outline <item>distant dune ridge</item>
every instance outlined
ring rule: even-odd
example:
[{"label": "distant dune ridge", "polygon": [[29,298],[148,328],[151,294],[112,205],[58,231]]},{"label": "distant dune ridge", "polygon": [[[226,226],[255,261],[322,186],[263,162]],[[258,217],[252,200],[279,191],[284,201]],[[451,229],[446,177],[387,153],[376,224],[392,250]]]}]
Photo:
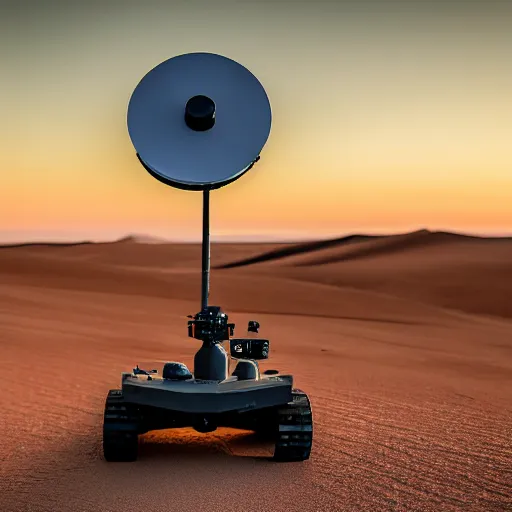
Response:
[{"label": "distant dune ridge", "polygon": [[101,423],[106,392],[119,386],[120,374],[142,361],[183,360],[191,369],[198,344],[186,337],[186,317],[199,309],[201,269],[200,243],[173,243],[153,237],[131,235],[112,242],[38,243],[15,244],[0,246],[0,352],[4,368],[12,369],[2,383],[0,398],[3,429],[0,444],[0,510],[119,510],[149,506],[154,510],[195,509],[222,512],[249,510],[269,511],[344,510],[500,511],[512,509],[512,238],[487,238],[424,230],[398,235],[352,235],[329,240],[297,243],[212,243],[211,303],[220,305],[236,323],[235,335],[244,335],[248,319],[260,320],[263,334],[271,339],[271,359],[261,366],[295,374],[295,384],[311,396],[315,425],[312,458],[304,464],[278,465],[264,461],[270,448],[257,445],[249,434],[226,430],[203,435],[189,429],[141,435],[140,459],[135,465],[106,465],[101,456]]},{"label": "distant dune ridge", "polygon": [[[219,268],[230,268],[248,265],[295,256],[306,257],[302,259],[291,260],[291,264],[306,265],[322,264],[351,259],[406,250],[412,247],[423,247],[427,245],[437,245],[456,241],[460,242],[469,240],[506,241],[512,244],[512,237],[481,237],[444,232],[432,232],[428,230],[420,230],[410,233],[395,235],[350,235],[340,238],[296,244],[290,247],[279,248],[257,256],[243,260],[235,261],[219,266]],[[353,250],[345,254],[339,249],[349,244]],[[286,263],[290,263],[289,259]]]},{"label": "distant dune ridge", "polygon": [[125,243],[159,244],[170,243],[163,238],[147,235],[132,234],[113,241],[103,242],[96,242],[88,240],[71,242],[52,242],[48,241],[12,243],[8,244],[0,244],[0,248],[29,247],[37,247],[41,246],[52,247],[70,247],[74,246],[98,244],[105,245]]},{"label": "distant dune ridge", "polygon": [[[479,314],[512,317],[512,237],[488,238],[450,233],[420,230],[415,232],[395,235],[351,235],[334,239],[300,243],[230,243],[212,244],[212,276],[238,280],[241,271],[247,274],[247,279],[256,279],[255,275],[293,279],[297,283],[314,283],[372,292],[381,292],[400,298],[413,299],[433,305]],[[192,243],[174,244],[153,236],[131,235],[112,242],[31,243],[0,246],[0,273],[9,273],[8,279],[30,279],[32,283],[48,286],[109,288],[115,283],[122,291],[151,290],[162,296],[175,296],[168,286],[172,282],[183,286],[191,279],[196,283],[183,294],[192,300],[199,284],[193,275],[200,272],[201,258],[199,244]],[[159,272],[149,274],[149,268]]]}]

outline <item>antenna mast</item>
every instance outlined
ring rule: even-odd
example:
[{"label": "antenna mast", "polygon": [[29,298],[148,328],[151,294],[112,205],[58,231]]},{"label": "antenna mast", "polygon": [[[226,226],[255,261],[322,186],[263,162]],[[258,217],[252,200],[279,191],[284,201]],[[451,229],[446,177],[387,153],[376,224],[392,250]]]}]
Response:
[{"label": "antenna mast", "polygon": [[201,291],[202,289],[201,298],[201,309],[202,311],[206,310],[208,306],[210,271],[210,228],[209,224],[210,216],[210,189],[206,187],[203,191],[203,215],[202,238],[202,274]]}]

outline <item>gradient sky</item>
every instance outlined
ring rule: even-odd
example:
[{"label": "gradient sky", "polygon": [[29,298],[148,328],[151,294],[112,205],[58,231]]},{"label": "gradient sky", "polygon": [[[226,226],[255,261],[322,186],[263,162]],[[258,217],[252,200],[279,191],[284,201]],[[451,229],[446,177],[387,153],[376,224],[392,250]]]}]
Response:
[{"label": "gradient sky", "polygon": [[314,238],[357,232],[400,232],[424,228],[488,234],[512,234],[512,1],[308,1],[102,1],[0,1],[0,114],[0,236],[1,240],[111,238],[128,233],[149,233],[174,239],[199,239],[201,218],[201,193],[173,190],[150,177],[138,163],[126,129],[126,110],[131,93],[141,78],[157,64],[175,55],[197,51],[220,53],[248,67],[265,86],[273,108],[273,129],[256,168],[235,183],[212,193],[212,234],[217,237]]}]

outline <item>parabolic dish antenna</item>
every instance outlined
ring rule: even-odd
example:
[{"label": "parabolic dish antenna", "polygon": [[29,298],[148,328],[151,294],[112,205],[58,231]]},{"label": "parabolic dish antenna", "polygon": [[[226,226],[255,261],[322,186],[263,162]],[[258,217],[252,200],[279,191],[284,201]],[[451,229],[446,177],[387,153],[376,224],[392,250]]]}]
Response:
[{"label": "parabolic dish antenna", "polygon": [[171,58],[158,65],[145,75],[134,90],[129,102],[127,118],[129,135],[142,164],[151,175],[170,186],[187,190],[211,190],[219,188],[235,180],[247,172],[258,159],[259,155],[269,136],[271,127],[271,108],[266,92],[256,77],[245,67],[226,57],[211,53],[190,53]]},{"label": "parabolic dish antenna", "polygon": [[260,152],[268,138],[271,126],[271,108],[266,92],[255,76],[243,66],[228,58],[213,53],[188,53],[169,59],[158,65],[143,77],[132,94],[128,107],[127,120],[129,134],[140,162],[151,175],[166,184],[181,189],[203,191],[202,278],[201,312],[208,314],[210,259],[210,242],[209,219],[210,192],[236,180],[251,168],[259,158]]}]

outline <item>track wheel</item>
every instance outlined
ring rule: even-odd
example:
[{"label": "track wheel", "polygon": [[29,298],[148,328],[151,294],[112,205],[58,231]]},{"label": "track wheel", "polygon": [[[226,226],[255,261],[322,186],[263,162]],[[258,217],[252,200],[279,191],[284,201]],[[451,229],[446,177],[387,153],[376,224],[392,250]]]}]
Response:
[{"label": "track wheel", "polygon": [[285,462],[303,461],[309,459],[312,447],[313,431],[312,411],[308,396],[300,390],[294,389],[292,392],[293,399],[285,406],[278,409],[278,431],[273,460]]},{"label": "track wheel", "polygon": [[124,401],[122,390],[110,390],[107,397],[105,405],[103,431],[103,451],[105,460],[111,462],[127,462],[136,460],[138,453],[138,439],[139,417],[135,406]]}]

